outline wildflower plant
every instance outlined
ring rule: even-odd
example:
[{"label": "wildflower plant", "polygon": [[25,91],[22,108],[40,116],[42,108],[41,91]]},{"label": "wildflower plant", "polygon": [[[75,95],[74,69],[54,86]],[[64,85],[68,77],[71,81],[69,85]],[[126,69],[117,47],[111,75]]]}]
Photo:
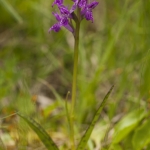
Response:
[{"label": "wildflower plant", "polygon": [[[90,136],[102,110],[106,103],[106,101],[111,92],[113,88],[113,85],[110,89],[104,98],[98,109],[95,114],[91,123],[83,136],[77,146],[76,142],[75,144],[74,125],[74,116],[75,116],[74,112],[76,97],[76,91],[77,85],[76,87],[77,79],[77,73],[79,45],[79,39],[80,25],[83,19],[85,19],[88,21],[94,22],[93,15],[93,9],[100,3],[95,0],[91,1],[87,0],[73,0],[73,4],[71,8],[70,9],[66,6],[64,5],[64,1],[62,0],[55,0],[52,5],[52,7],[53,7],[57,6],[59,11],[60,12],[52,12],[57,21],[49,30],[49,32],[53,31],[55,32],[59,32],[63,26],[64,27],[68,30],[68,31],[72,33],[74,37],[74,56],[73,77],[72,87],[71,98],[71,108],[69,109],[66,101],[66,111],[70,129],[70,134],[71,150],[84,150],[86,146],[88,140]],[[26,121],[29,125],[37,134],[41,140],[49,150],[58,150],[58,148],[54,142],[53,143],[52,139],[46,132],[41,125],[40,125],[32,119],[24,116],[23,114],[18,113],[18,115]]]}]

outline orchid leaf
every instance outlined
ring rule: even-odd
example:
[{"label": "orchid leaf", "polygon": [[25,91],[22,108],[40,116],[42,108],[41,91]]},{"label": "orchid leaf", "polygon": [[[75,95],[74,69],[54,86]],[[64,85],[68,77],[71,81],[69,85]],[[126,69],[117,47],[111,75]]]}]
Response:
[{"label": "orchid leaf", "polygon": [[90,125],[81,139],[81,140],[78,145],[77,150],[83,150],[85,147],[89,139],[95,125],[99,117],[101,112],[106,104],[106,102],[114,86],[113,85],[105,96],[97,111],[94,116],[92,121]]},{"label": "orchid leaf", "polygon": [[43,128],[41,125],[31,118],[27,117],[20,113],[17,113],[22,119],[26,121],[29,126],[34,130],[40,139],[46,147],[48,150],[59,150],[58,148],[51,138],[48,134]]}]

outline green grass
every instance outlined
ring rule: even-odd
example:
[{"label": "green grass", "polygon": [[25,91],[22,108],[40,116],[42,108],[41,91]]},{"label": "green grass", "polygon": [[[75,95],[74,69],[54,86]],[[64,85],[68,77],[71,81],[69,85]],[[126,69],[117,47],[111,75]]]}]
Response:
[{"label": "green grass", "polygon": [[[93,24],[84,20],[81,25],[79,61],[77,100],[75,111],[76,142],[78,142],[81,136],[87,128],[98,106],[111,86],[115,86],[106,106],[103,111],[95,129],[88,143],[87,149],[92,150],[95,145],[108,149],[107,143],[110,144],[110,134],[116,124],[113,121],[115,116],[119,117],[117,121],[123,116],[140,108],[149,109],[150,85],[150,71],[149,67],[150,61],[150,22],[149,18],[150,14],[150,1],[135,0],[111,1],[112,0],[104,1],[101,0],[99,5],[94,11],[94,22]],[[73,36],[64,28],[58,33],[48,33],[48,29],[56,22],[51,12],[54,10],[51,7],[52,1],[45,0],[27,1],[13,0],[1,0],[0,5],[0,69],[0,118],[9,115],[15,111],[19,111],[37,120],[52,137],[62,150],[69,146],[68,142],[69,134],[67,120],[65,113],[64,101],[68,91],[71,90],[73,58]],[[17,137],[13,134],[21,135],[21,133],[25,134],[18,141],[19,149],[26,149],[27,144],[34,149],[37,146],[35,140],[40,141],[33,132],[19,120],[11,121],[14,119],[8,116],[8,120],[3,118],[1,126],[5,128],[2,135],[8,135],[12,137],[14,142]],[[49,83],[50,87],[45,86],[48,92],[46,94],[57,101],[53,108],[49,108],[39,111],[37,107],[32,100],[37,93],[33,91],[38,88],[38,85],[43,85],[43,80],[45,84]],[[147,125],[139,126],[139,130],[132,132],[118,144],[111,147],[121,147],[125,149],[133,149],[130,145],[136,146],[135,142],[128,145],[125,144],[129,138],[137,139],[136,135],[140,134],[140,131]],[[96,131],[105,136],[100,136],[96,134]],[[13,126],[10,130],[8,126]],[[108,131],[108,135],[104,134]],[[40,145],[42,150],[44,147]]]}]

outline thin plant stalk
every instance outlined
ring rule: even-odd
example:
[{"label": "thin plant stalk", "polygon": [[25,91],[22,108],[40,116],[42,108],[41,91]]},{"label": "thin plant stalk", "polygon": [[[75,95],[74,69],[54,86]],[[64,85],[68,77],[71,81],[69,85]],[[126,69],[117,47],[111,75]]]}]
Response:
[{"label": "thin plant stalk", "polygon": [[71,105],[71,109],[70,124],[71,124],[70,127],[71,138],[72,144],[72,150],[75,150],[75,146],[74,131],[74,111],[76,98],[76,94],[77,80],[78,64],[78,60],[79,44],[79,35],[80,25],[80,21],[78,20],[76,20],[76,26],[74,38],[75,38],[74,51],[74,60],[73,73],[73,77],[72,88],[72,92]]},{"label": "thin plant stalk", "polygon": [[76,24],[75,39],[74,54],[74,63],[73,72],[73,76],[72,91],[72,98],[71,109],[72,115],[74,113],[74,109],[76,97],[76,88],[77,78],[77,74],[78,66],[77,68],[78,64],[78,53],[79,49],[78,51],[79,47],[78,49],[79,45],[79,33],[80,23],[78,23]]}]

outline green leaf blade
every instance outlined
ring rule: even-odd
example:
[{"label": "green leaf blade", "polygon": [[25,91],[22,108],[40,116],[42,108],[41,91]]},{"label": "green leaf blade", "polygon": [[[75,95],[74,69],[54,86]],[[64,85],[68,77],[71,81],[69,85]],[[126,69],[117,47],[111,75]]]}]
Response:
[{"label": "green leaf blade", "polygon": [[77,150],[82,150],[86,147],[85,146],[87,143],[93,130],[96,123],[99,117],[101,112],[106,104],[106,102],[114,86],[113,85],[105,96],[97,111],[94,116],[94,117],[90,125],[81,139],[78,145]]},{"label": "green leaf blade", "polygon": [[43,128],[43,127],[34,120],[31,118],[27,117],[20,113],[16,113],[26,122],[27,122],[27,123],[32,129],[33,130],[34,130],[40,139],[46,147],[48,150],[59,150],[58,148],[51,138],[48,134]]},{"label": "green leaf blade", "polygon": [[122,119],[121,120],[115,127],[115,133],[112,140],[112,144],[116,144],[118,143],[128,135],[131,131],[135,129],[135,128],[138,124],[145,116],[146,114],[144,110],[143,109],[139,109],[139,110],[134,111],[128,114]]},{"label": "green leaf blade", "polygon": [[140,150],[146,146],[146,145],[150,143],[150,120],[147,120],[145,123],[136,130],[133,136],[132,143],[135,150]]}]

